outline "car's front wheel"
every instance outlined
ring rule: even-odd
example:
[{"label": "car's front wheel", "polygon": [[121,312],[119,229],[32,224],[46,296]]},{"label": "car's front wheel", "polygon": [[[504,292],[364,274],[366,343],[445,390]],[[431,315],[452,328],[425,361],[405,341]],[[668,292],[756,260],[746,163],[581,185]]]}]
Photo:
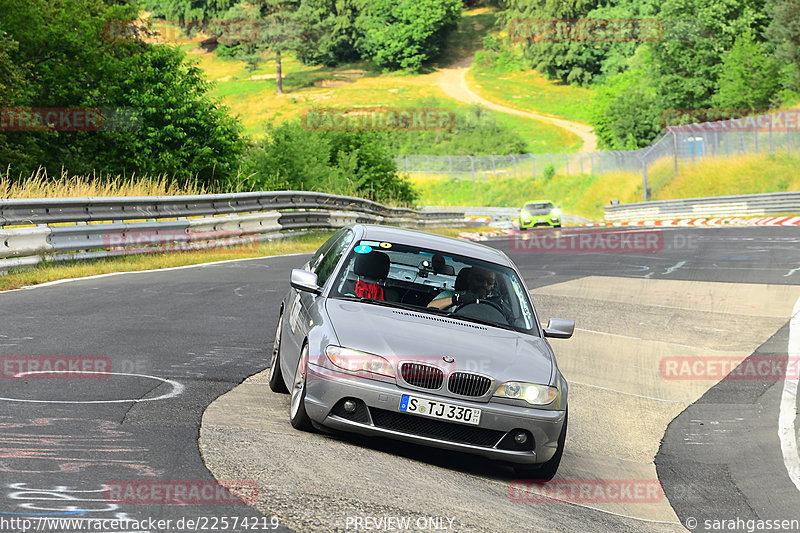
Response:
[{"label": "car's front wheel", "polygon": [[274,341],[268,381],[271,391],[278,393],[289,393],[288,389],[285,384],[280,366],[280,348],[282,329],[283,317],[281,313],[279,319]]},{"label": "car's front wheel", "polygon": [[567,429],[568,419],[568,412],[565,411],[564,423],[558,441],[558,446],[556,452],[550,460],[540,465],[515,465],[514,469],[517,475],[525,476],[526,478],[545,482],[552,480],[558,470],[563,453]]},{"label": "car's front wheel", "polygon": [[290,421],[292,426],[296,429],[310,432],[313,428],[311,420],[306,411],[305,406],[307,371],[307,365],[309,357],[308,344],[303,347],[299,358],[291,393],[290,408]]}]

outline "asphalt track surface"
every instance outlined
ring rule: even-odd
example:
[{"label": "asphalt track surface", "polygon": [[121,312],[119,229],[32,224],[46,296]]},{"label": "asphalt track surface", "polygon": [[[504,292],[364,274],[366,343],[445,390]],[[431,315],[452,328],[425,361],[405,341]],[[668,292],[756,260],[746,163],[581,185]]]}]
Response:
[{"label": "asphalt track surface", "polygon": [[[545,231],[486,243],[508,252],[521,269],[543,320],[555,315],[576,320],[578,330],[572,340],[552,342],[563,372],[573,385],[567,449],[557,481],[646,479],[657,476],[667,497],[657,501],[514,501],[509,491],[514,475],[484,460],[383,441],[292,432],[282,395],[255,395],[233,412],[217,409],[198,446],[202,414],[243,388],[236,385],[267,367],[280,301],[288,287],[288,271],[304,262],[304,256],[257,259],[154,272],[107,276],[0,294],[0,356],[18,359],[31,356],[77,357],[110,362],[111,376],[46,379],[33,374],[0,380],[0,531],[22,531],[16,518],[116,518],[173,520],[169,529],[144,523],[127,529],[109,527],[95,531],[175,531],[178,519],[218,519],[214,531],[253,530],[221,526],[222,517],[256,520],[260,530],[271,530],[273,515],[284,530],[346,530],[345,515],[400,516],[455,519],[449,530],[496,531],[514,530],[599,531],[680,531],[689,517],[699,521],[695,531],[743,531],[705,521],[800,519],[800,492],[789,480],[777,428],[783,379],[733,380],[659,380],[641,371],[667,346],[675,357],[709,353],[736,356],[786,358],[791,312],[800,294],[800,232],[793,228],[689,228],[660,230],[658,248],[627,253],[545,252],[524,242]],[[215,479],[258,483],[258,501],[251,507],[231,496],[182,505],[116,501],[103,491],[104,484],[211,482]],[[78,531],[77,527],[38,523],[39,531]],[[617,358],[633,345],[635,364]],[[331,517],[331,507],[347,509],[350,514]],[[264,384],[255,376],[252,390],[263,390]]]}]

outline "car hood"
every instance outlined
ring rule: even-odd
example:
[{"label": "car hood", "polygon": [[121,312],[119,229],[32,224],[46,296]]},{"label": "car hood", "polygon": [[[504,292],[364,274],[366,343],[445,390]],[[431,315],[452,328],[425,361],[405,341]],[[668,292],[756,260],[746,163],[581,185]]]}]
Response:
[{"label": "car hood", "polygon": [[[383,356],[396,365],[401,361],[410,360],[425,362],[448,371],[458,370],[471,371],[490,376],[499,381],[517,380],[538,383],[549,383],[553,368],[552,353],[543,339],[517,332],[431,314],[352,301],[328,299],[326,308],[336,335],[341,345],[345,347]],[[446,361],[443,357],[454,358],[453,362]]]}]

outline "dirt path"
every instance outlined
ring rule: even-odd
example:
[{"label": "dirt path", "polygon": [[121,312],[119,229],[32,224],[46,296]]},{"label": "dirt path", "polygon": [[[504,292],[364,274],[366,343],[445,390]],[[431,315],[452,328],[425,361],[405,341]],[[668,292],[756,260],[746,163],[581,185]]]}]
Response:
[{"label": "dirt path", "polygon": [[582,152],[592,152],[597,150],[597,138],[592,132],[592,126],[531,112],[523,111],[511,108],[486,100],[472,91],[466,81],[466,74],[473,59],[469,57],[461,60],[446,68],[440,69],[438,75],[438,84],[448,96],[460,101],[471,104],[475,103],[499,112],[517,115],[552,124],[578,135],[583,140]]}]

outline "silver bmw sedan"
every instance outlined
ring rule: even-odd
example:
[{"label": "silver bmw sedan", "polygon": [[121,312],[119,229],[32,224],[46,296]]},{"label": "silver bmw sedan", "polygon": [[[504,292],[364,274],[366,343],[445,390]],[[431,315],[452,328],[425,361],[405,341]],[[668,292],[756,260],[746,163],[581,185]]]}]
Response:
[{"label": "silver bmw sedan", "polygon": [[546,337],[569,338],[575,328],[572,320],[552,319],[542,328],[522,276],[505,253],[482,245],[422,232],[375,225],[354,225],[341,229],[326,242],[302,268],[291,271],[291,288],[282,302],[268,381],[274,393],[291,393],[290,422],[299,430],[334,430],[383,437],[475,454],[514,465],[519,474],[549,481],[557,471],[563,451],[567,427],[568,387]]}]

